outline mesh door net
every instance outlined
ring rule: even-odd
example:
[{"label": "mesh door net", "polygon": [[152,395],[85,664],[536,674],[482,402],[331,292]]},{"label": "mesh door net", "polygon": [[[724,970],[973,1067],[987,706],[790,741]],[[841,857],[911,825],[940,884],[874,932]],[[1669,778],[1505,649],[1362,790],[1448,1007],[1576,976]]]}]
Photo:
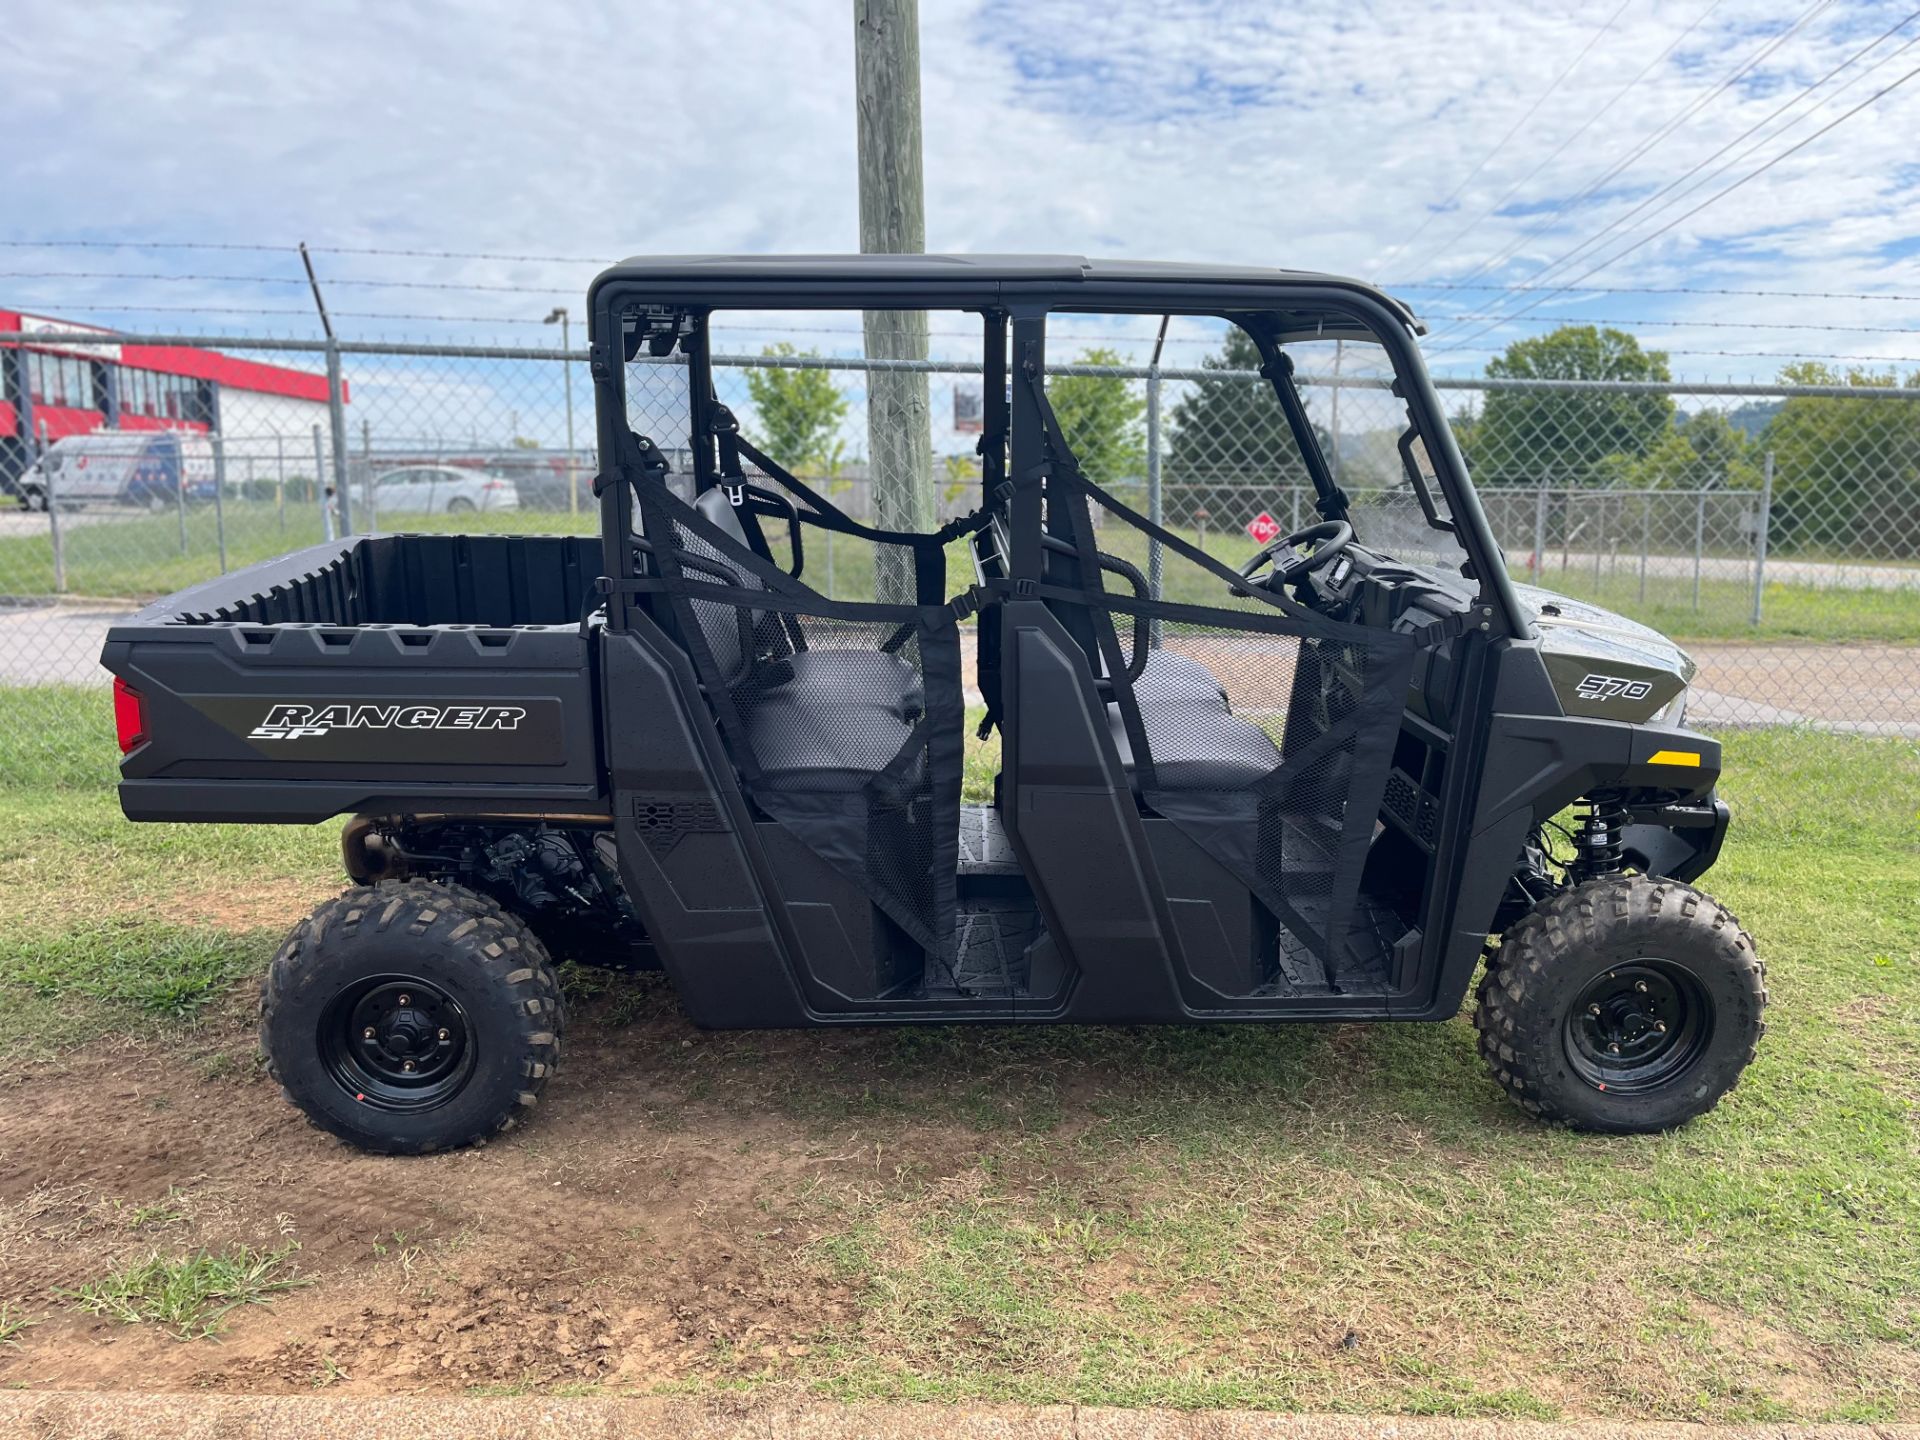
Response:
[{"label": "mesh door net", "polygon": [[[957,616],[946,606],[839,602],[824,598],[754,553],[721,490],[711,490],[690,506],[655,480],[635,484],[658,579],[641,587],[665,592],[678,630],[711,702],[742,784],[758,807],[864,890],[876,905],[931,955],[946,954],[954,925],[963,713]],[[921,564],[939,564],[937,547],[915,546]],[[921,589],[937,593],[938,576]]]},{"label": "mesh door net", "polygon": [[[1129,779],[1147,808],[1176,825],[1249,888],[1282,925],[1280,970],[1322,984],[1377,973],[1392,935],[1381,935],[1359,893],[1410,681],[1415,642],[1410,636],[1334,621],[1287,601],[1279,606],[1230,590],[1232,571],[1171,532],[1159,529],[1083,479],[1066,478],[1081,493],[1077,519],[1088,550],[1144,560],[1150,537],[1163,547],[1162,599],[1149,597],[1136,565],[1080,565],[1081,584],[1058,594],[1090,609],[1102,668],[1112,679],[1111,729]],[[1132,569],[1135,594],[1103,588]]]}]

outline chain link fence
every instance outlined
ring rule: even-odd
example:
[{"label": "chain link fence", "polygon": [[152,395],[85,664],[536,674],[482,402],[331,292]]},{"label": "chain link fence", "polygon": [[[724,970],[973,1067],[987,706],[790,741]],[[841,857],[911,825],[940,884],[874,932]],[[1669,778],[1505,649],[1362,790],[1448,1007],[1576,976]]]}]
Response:
[{"label": "chain link fence", "polygon": [[[346,531],[592,532],[592,394],[583,350],[72,335],[0,335],[14,426],[0,443],[0,748],[10,765],[54,763],[96,733],[106,676],[95,663],[107,626],[151,598]],[[1514,579],[1600,604],[1679,638],[1699,663],[1691,717],[1705,728],[1798,724],[1844,732],[1920,738],[1920,388],[1443,380],[1454,427]],[[1262,542],[1318,518],[1297,448],[1264,380],[1225,361],[1193,368],[1055,362],[1048,378],[1061,419],[1090,474],[1130,504],[1236,565]],[[981,503],[977,437],[983,412],[978,366],[960,362],[868,362],[781,352],[721,358],[715,387],[757,442],[858,517],[876,516],[876,479],[866,462],[868,385],[881,367],[923,372],[929,389],[935,511],[951,516]],[[1411,561],[1458,564],[1460,552],[1422,520],[1399,453],[1406,413],[1371,347],[1325,342],[1303,347],[1297,374],[1311,423],[1366,541]],[[685,369],[673,362],[634,365],[631,415],[684,465]],[[871,596],[875,584],[865,546],[808,556],[808,579],[839,599]]]}]

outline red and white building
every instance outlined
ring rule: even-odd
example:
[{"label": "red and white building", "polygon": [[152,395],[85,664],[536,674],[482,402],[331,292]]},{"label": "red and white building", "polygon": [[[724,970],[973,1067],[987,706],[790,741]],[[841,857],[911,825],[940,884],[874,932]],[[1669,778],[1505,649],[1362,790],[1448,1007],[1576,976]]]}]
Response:
[{"label": "red and white building", "polygon": [[[0,487],[8,483],[35,458],[38,444],[100,430],[139,431],[175,429],[221,434],[228,443],[277,439],[306,444],[314,425],[327,426],[327,383],[325,374],[237,358],[213,350],[109,341],[79,345],[30,339],[0,342]],[[0,309],[0,333],[83,332],[105,336],[113,332],[39,315]]]}]

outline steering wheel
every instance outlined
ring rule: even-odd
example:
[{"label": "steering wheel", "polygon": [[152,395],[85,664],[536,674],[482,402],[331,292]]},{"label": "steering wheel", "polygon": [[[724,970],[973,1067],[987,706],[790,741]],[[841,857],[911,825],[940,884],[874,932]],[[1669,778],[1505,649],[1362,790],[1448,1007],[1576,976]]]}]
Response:
[{"label": "steering wheel", "polygon": [[[1272,572],[1266,583],[1271,587],[1292,584],[1330,564],[1351,545],[1355,535],[1351,524],[1345,521],[1328,520],[1302,529],[1268,543],[1240,568],[1241,575],[1250,579],[1263,563],[1272,562]],[[1312,546],[1306,554],[1288,554],[1299,546]]]}]

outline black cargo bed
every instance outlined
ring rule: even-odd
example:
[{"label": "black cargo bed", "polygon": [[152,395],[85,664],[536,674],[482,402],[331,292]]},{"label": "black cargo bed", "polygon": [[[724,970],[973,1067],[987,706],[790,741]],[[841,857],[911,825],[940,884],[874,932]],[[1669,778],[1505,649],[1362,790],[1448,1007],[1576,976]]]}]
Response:
[{"label": "black cargo bed", "polygon": [[239,571],[160,600],[109,632],[101,662],[141,696],[147,739],[123,760],[122,806],[131,819],[307,822],[340,813],[604,813],[595,746],[592,648],[579,627],[583,603],[600,568],[596,538],[550,536],[382,535],[329,542]]}]

